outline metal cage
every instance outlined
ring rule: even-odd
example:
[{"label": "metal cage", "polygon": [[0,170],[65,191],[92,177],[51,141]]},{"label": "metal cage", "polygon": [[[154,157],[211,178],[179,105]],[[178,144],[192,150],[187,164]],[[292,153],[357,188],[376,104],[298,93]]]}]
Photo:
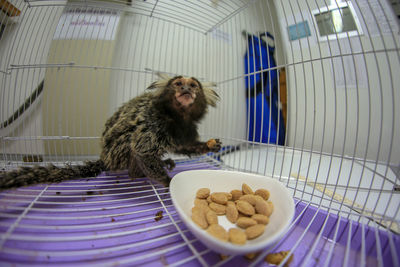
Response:
[{"label": "metal cage", "polygon": [[271,248],[244,257],[222,256],[206,247],[194,237],[181,221],[172,204],[168,189],[146,178],[131,179],[126,172],[103,173],[96,177],[28,187],[0,192],[0,262],[2,266],[72,266],[136,266],[187,266],[245,266],[266,265],[265,256],[271,252],[290,251],[280,266],[285,265],[293,254],[291,266],[400,266],[400,198],[399,191],[400,163],[400,98],[399,3],[375,0],[280,0],[175,0],[96,0],[1,0],[0,5],[0,120],[0,167],[5,172],[21,166],[79,164],[86,160],[98,158],[100,137],[105,121],[121,104],[143,92],[159,72],[197,77],[200,81],[215,82],[221,99],[216,108],[211,108],[199,128],[202,138],[219,137],[223,144],[222,151],[193,158],[173,155],[178,165],[170,174],[196,169],[223,169],[262,174],[278,180],[292,192],[296,207],[295,217],[287,234]]}]

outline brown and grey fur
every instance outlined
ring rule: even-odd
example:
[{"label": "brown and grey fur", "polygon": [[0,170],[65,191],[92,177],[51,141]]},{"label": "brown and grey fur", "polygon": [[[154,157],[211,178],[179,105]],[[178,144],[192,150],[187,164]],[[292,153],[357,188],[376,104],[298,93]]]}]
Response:
[{"label": "brown and grey fur", "polygon": [[162,79],[151,84],[148,91],[124,104],[107,120],[101,139],[101,153],[99,161],[87,162],[82,166],[68,166],[60,168],[54,166],[44,167],[37,166],[32,168],[26,167],[13,171],[0,174],[0,189],[13,188],[32,184],[58,182],[74,178],[80,178],[98,175],[103,170],[122,170],[127,169],[130,177],[147,177],[168,186],[170,180],[166,168],[171,170],[176,166],[172,159],[161,160],[165,154],[171,152],[190,156],[219,151],[221,144],[218,139],[212,139],[207,142],[200,142],[197,130],[197,125],[207,112],[208,105],[215,106],[219,96],[208,86],[204,86],[195,78],[187,78],[180,76],[170,78],[159,74]]}]

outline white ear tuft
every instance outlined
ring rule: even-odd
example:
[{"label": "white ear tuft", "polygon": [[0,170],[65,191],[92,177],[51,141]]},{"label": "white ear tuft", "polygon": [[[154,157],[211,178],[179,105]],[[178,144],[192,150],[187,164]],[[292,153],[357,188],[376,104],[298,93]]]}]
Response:
[{"label": "white ear tuft", "polygon": [[164,73],[158,72],[154,73],[160,78],[159,80],[152,83],[147,89],[157,89],[162,88],[166,86],[171,78],[171,77]]},{"label": "white ear tuft", "polygon": [[155,74],[162,80],[169,80],[173,77],[170,77],[168,74],[160,72],[156,72]]},{"label": "white ear tuft", "polygon": [[203,86],[203,89],[205,96],[207,104],[212,105],[210,106],[216,107],[216,104],[220,99],[219,95],[211,88],[206,86]]},{"label": "white ear tuft", "polygon": [[213,82],[202,82],[203,87],[216,87],[217,85],[217,83]]}]

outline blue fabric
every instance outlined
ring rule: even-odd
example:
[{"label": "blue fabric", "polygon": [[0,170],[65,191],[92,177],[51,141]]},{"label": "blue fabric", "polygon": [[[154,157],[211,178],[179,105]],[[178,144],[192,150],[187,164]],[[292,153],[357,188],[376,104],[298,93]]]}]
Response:
[{"label": "blue fabric", "polygon": [[[264,40],[250,34],[247,39],[248,39],[248,49],[245,55],[245,74],[256,72],[261,70],[265,70],[276,67],[276,64],[274,58],[274,53],[275,47],[272,47],[266,44]],[[249,88],[255,88],[257,83],[261,83],[261,79],[262,75],[268,79],[263,81],[265,87],[269,89],[269,77],[271,78],[272,88],[277,88],[277,70],[275,69],[268,72],[259,73],[250,75],[245,77],[246,87]],[[267,97],[270,95],[270,90],[263,90]],[[271,39],[272,35],[268,34]]]},{"label": "blue fabric", "polygon": [[[244,60],[245,66],[245,74],[250,74],[245,76],[246,87],[248,130],[248,140],[256,142],[269,143],[284,145],[285,132],[282,114],[279,108],[278,97],[278,78],[276,69],[269,69],[277,67],[274,57],[274,53],[275,47],[270,46],[263,40],[253,35],[247,35],[248,47]],[[266,33],[267,36],[273,39],[272,34]],[[263,70],[269,70],[255,74],[251,74]]]}]

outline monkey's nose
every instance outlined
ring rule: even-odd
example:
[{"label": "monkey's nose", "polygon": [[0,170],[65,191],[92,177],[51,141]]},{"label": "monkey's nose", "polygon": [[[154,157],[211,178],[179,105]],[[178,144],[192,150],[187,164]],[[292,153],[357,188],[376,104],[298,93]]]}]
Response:
[{"label": "monkey's nose", "polygon": [[182,86],[181,88],[181,92],[183,93],[187,92],[191,92],[191,88],[190,87],[185,85],[186,86]]}]

